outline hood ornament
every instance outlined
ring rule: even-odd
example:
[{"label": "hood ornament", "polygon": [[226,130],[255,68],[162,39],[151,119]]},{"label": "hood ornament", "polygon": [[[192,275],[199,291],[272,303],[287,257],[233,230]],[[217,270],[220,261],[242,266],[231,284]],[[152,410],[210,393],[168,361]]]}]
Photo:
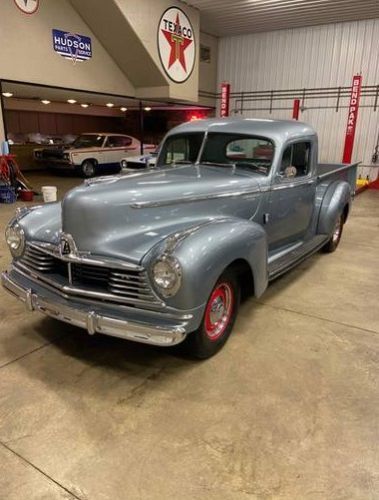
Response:
[{"label": "hood ornament", "polygon": [[61,232],[59,236],[59,253],[60,257],[65,257],[69,256],[74,257],[78,257],[79,255],[75,242],[72,236],[73,235],[71,235],[67,233]]}]

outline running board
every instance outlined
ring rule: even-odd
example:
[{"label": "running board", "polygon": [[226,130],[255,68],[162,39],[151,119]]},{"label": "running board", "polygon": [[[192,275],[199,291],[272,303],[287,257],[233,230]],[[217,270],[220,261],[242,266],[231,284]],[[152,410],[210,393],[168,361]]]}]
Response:
[{"label": "running board", "polygon": [[278,277],[297,265],[304,260],[317,251],[327,242],[328,238],[324,235],[316,235],[313,239],[306,243],[285,254],[285,255],[275,260],[268,266],[269,272],[269,279],[270,281]]}]

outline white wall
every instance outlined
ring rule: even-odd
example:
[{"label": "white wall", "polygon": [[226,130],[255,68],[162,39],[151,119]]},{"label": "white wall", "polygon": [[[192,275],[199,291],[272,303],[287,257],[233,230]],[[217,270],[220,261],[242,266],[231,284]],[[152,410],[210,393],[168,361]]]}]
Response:
[{"label": "white wall", "polygon": [[[1,48],[0,67],[0,78],[5,79],[41,83],[49,85],[134,96],[135,90],[127,78],[71,5],[67,0],[59,1],[41,1],[38,11],[32,15],[28,15],[21,12],[13,1],[2,2],[2,14],[0,18],[0,44]],[[91,37],[93,56],[90,60],[75,64],[54,52],[52,45],[52,28],[78,33]]]},{"label": "white wall", "polygon": [[[320,26],[222,38],[219,42],[218,75],[218,86],[222,80],[230,81],[233,91],[256,91],[281,89],[350,86],[353,74],[363,72],[362,85],[379,85],[379,19],[373,20],[334,24]],[[320,142],[320,161],[341,162],[347,115],[347,108],[339,111],[319,109],[304,111],[299,118],[313,125],[319,134]],[[379,129],[379,110],[360,107],[353,156],[353,161],[370,162]],[[271,114],[267,111],[245,111],[245,116],[283,118],[291,118],[291,110],[278,110]],[[323,100],[307,101],[310,106],[335,105],[335,99]],[[374,102],[374,97],[366,97],[361,99],[361,106]],[[292,106],[292,101],[282,102],[275,106],[286,107]],[[260,104],[254,103],[254,107],[268,107],[267,102]],[[346,98],[341,104],[347,104]]]}]

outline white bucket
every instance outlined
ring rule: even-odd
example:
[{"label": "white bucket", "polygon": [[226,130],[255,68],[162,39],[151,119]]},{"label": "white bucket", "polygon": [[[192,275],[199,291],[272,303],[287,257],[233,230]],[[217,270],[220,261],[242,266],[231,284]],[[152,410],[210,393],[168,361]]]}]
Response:
[{"label": "white bucket", "polygon": [[58,201],[57,200],[57,187],[53,186],[42,186],[42,190],[43,198],[45,203]]}]

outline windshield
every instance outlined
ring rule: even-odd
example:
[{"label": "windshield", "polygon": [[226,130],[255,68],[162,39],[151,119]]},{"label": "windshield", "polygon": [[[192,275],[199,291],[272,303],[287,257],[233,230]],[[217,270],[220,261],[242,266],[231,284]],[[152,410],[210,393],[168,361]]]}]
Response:
[{"label": "windshield", "polygon": [[273,144],[270,140],[261,137],[237,134],[217,133],[209,133],[205,145],[200,162],[201,164],[228,165],[232,165],[243,168],[249,168],[260,173],[267,175],[271,167],[274,153],[274,148]]},{"label": "windshield", "polygon": [[104,140],[104,136],[100,135],[92,134],[84,135],[80,135],[72,144],[71,147],[76,148],[98,147],[100,148],[102,145]]},{"label": "windshield", "polygon": [[[208,133],[201,156],[199,163],[221,167],[238,167],[253,170],[264,175],[268,174],[272,164],[274,153],[274,145],[269,139],[260,137],[239,134],[221,133]],[[198,158],[204,137],[204,132],[199,133],[179,134],[168,137],[163,146],[161,155],[159,161],[159,166],[176,164],[195,163]]]},{"label": "windshield", "polygon": [[159,166],[164,166],[176,164],[190,163],[195,163],[198,157],[200,149],[204,136],[204,132],[199,133],[179,134],[168,137],[164,142],[161,153],[159,157]]}]

